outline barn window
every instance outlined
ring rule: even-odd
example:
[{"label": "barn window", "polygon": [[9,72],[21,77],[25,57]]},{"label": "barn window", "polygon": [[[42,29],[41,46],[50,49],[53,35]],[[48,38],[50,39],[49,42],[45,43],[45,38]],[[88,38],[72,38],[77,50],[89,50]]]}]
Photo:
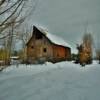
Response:
[{"label": "barn window", "polygon": [[42,39],[43,38],[42,34],[38,33],[37,35],[36,33],[36,39]]},{"label": "barn window", "polygon": [[57,53],[57,57],[59,57],[59,53]]},{"label": "barn window", "polygon": [[43,52],[47,52],[47,49],[45,48],[44,47]]},{"label": "barn window", "polygon": [[31,46],[32,50],[34,47],[35,46]]}]

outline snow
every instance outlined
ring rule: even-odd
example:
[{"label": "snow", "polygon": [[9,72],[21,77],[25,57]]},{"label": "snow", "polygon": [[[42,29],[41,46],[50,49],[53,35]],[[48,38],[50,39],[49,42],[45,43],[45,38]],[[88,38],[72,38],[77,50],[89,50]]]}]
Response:
[{"label": "snow", "polygon": [[52,42],[56,44],[61,45],[68,47],[71,47],[65,40],[60,37],[57,36],[48,32],[47,29],[46,29],[41,26],[37,26],[37,28],[49,38]]},{"label": "snow", "polygon": [[62,37],[60,37],[54,34],[49,33],[47,29],[41,26],[36,26],[39,30],[47,36],[53,43],[67,47],[71,48],[71,52],[77,54],[78,51],[71,46],[68,42],[69,41],[65,41]]},{"label": "snow", "polygon": [[72,63],[73,62],[63,62],[55,64],[49,63],[48,63],[41,65],[20,65],[17,67],[14,65],[11,66],[0,72],[0,100],[99,100],[100,98],[100,66],[95,60],[94,63],[91,65],[86,65],[85,67],[81,67],[80,65]]}]

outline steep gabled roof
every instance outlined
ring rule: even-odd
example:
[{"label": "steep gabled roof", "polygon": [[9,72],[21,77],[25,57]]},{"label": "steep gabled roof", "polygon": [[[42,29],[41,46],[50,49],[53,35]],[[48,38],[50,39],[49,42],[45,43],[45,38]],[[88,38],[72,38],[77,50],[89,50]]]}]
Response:
[{"label": "steep gabled roof", "polygon": [[[49,42],[55,45],[62,46],[62,47],[66,47],[68,48],[71,49],[71,52],[73,52],[73,53],[75,52],[76,53],[76,50],[73,50],[73,48],[68,43],[65,42],[64,39],[61,38],[48,32],[48,31],[45,30],[44,28],[40,27],[33,26],[33,34],[29,40],[26,45],[28,45],[28,43],[31,41],[34,35],[34,33],[36,34],[35,31],[36,30],[38,31],[44,36],[48,39]],[[35,30],[34,29],[35,29]]]},{"label": "steep gabled roof", "polygon": [[[41,27],[36,27],[35,25],[35,29],[36,28],[44,35],[53,43],[59,45],[67,47],[71,47],[69,44],[64,41],[65,40],[57,36],[50,33],[43,28]],[[34,34],[34,33],[33,32],[33,34]]]}]

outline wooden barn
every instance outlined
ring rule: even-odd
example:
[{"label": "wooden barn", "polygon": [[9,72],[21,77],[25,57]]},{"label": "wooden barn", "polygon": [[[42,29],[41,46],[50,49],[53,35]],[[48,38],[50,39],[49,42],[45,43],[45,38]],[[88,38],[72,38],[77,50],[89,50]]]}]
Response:
[{"label": "wooden barn", "polygon": [[[71,51],[70,47],[62,45],[61,43],[55,43],[55,40],[53,36],[51,38],[49,35],[47,31],[45,31],[41,28],[34,26],[33,28],[33,32],[31,37],[27,43],[26,45],[27,47],[27,51],[26,49],[27,55],[27,63],[31,64],[34,63],[32,64],[37,63],[35,64],[39,63],[43,63],[47,61],[50,62],[54,63],[62,61],[70,60],[71,58]],[[59,39],[58,41],[60,41]]]}]

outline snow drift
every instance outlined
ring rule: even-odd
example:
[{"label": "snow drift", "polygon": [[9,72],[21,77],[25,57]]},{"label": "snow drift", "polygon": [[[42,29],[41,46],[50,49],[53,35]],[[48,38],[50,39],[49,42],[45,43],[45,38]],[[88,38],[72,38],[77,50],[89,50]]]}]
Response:
[{"label": "snow drift", "polygon": [[100,98],[100,94],[99,96],[100,90],[100,68],[98,64],[96,62],[91,65],[86,65],[86,67],[80,67],[80,65],[77,65],[70,62],[64,62],[60,63],[54,64],[49,63],[41,65],[19,65],[19,67],[13,66],[9,67],[2,72],[0,74],[0,100],[99,100]]}]

